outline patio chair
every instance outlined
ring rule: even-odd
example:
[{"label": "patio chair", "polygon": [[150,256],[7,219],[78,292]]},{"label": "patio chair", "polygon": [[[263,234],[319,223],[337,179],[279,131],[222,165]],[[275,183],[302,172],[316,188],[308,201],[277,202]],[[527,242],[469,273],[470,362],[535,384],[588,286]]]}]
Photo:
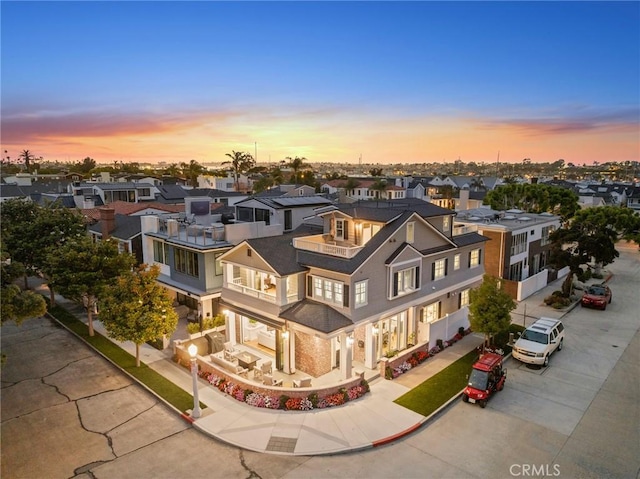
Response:
[{"label": "patio chair", "polygon": [[263,372],[260,366],[254,366],[253,369],[254,376],[254,380],[262,380],[263,378]]},{"label": "patio chair", "polygon": [[232,353],[236,351],[231,341],[228,341],[224,343],[224,350],[227,352]]},{"label": "patio chair", "polygon": [[272,374],[273,372],[272,365],[272,361],[268,360],[269,361],[265,361],[260,364],[260,368],[262,371],[263,375],[266,374]]},{"label": "patio chair", "polygon": [[311,387],[311,379],[313,378],[308,377],[307,378],[303,378],[298,380],[293,380],[293,387],[296,388],[307,387]]},{"label": "patio chair", "polygon": [[263,384],[267,386],[282,386],[284,380],[280,379],[274,379],[273,376],[265,374],[263,378]]}]

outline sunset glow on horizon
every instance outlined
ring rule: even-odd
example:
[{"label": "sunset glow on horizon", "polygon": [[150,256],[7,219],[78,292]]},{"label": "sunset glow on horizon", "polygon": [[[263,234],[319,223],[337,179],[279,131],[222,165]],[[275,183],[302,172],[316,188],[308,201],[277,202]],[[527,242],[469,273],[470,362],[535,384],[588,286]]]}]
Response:
[{"label": "sunset glow on horizon", "polygon": [[640,13],[636,2],[93,2],[8,2],[2,2],[2,150],[15,159],[24,148],[49,161],[79,161],[88,156],[100,163],[137,161],[141,163],[222,162],[231,150],[257,153],[258,162],[275,162],[300,155],[312,162],[369,163],[494,162],[499,154],[501,162],[553,162],[560,159],[580,165],[613,161],[640,161]]}]

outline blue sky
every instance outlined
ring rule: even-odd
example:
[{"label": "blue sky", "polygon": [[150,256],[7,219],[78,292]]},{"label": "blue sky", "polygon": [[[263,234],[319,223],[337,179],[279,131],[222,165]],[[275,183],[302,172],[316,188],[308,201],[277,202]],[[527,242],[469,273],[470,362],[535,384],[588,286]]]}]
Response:
[{"label": "blue sky", "polygon": [[89,155],[98,161],[224,161],[226,151],[258,151],[258,161],[278,161],[287,156],[305,156],[311,161],[363,161],[373,163],[450,161],[494,161],[499,150],[502,161],[554,161],[560,158],[576,163],[639,160],[640,56],[640,4],[636,2],[9,2],[0,3],[2,18],[2,147],[13,157],[26,148],[47,159],[78,161]]}]

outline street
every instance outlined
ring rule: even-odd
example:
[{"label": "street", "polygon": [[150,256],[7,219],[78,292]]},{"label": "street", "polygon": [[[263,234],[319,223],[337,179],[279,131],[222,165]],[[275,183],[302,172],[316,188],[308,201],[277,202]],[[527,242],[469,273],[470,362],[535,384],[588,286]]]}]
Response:
[{"label": "street", "polygon": [[65,330],[44,318],[31,319],[19,327],[9,324],[2,327],[2,350],[8,359],[2,370],[2,479],[91,477],[96,478],[301,478],[408,478],[599,477],[637,478],[640,467],[640,302],[640,259],[636,247],[619,247],[620,257],[611,265],[613,300],[605,312],[577,307],[563,318],[566,329],[565,347],[552,356],[548,368],[530,368],[511,359],[506,362],[508,373],[505,389],[492,398],[485,409],[459,401],[407,438],[373,449],[332,456],[304,457],[261,454],[240,450],[200,434],[150,393],[135,384]]}]

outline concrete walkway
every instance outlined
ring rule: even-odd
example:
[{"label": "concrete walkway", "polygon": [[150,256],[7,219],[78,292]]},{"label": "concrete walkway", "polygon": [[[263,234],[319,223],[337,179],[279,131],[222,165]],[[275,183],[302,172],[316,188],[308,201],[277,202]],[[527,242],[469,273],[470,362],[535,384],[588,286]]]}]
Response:
[{"label": "concrete walkway", "polygon": [[[471,334],[419,366],[391,381],[381,378],[370,382],[370,392],[363,397],[339,407],[308,411],[283,411],[251,407],[224,394],[200,379],[198,389],[200,402],[206,406],[201,417],[195,420],[183,414],[200,431],[227,443],[249,450],[277,454],[302,455],[332,454],[369,448],[388,443],[413,432],[459,398],[459,394],[428,418],[393,403],[395,399],[434,375],[481,344],[483,335]],[[141,361],[189,393],[193,391],[192,378],[188,370],[179,366],[164,352],[144,344],[141,348]],[[525,317],[527,325],[540,316],[560,318],[574,306],[559,311],[544,305],[543,299],[561,286],[562,278],[521,302],[512,314],[513,322],[521,325]],[[61,297],[57,297],[59,304],[86,321],[86,315],[82,307]],[[134,343],[126,342],[118,345],[135,356]],[[106,332],[99,321],[94,321],[95,330],[107,337]],[[35,289],[44,287],[34,284]]]}]

